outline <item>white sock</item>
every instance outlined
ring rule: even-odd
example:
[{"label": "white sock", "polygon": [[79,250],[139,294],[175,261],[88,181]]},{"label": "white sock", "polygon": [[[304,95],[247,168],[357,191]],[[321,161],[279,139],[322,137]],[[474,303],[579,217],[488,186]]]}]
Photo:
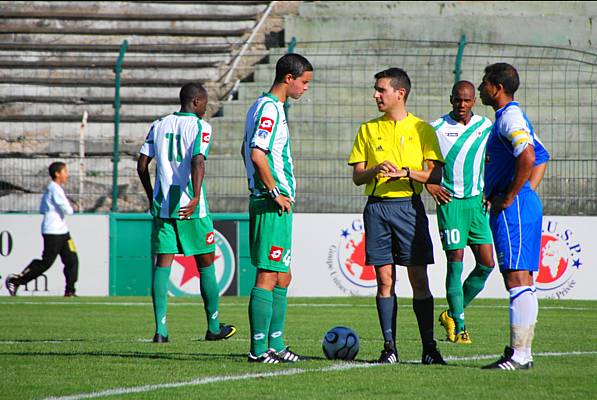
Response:
[{"label": "white sock", "polygon": [[509,290],[510,296],[510,324],[511,342],[510,344],[514,351],[513,360],[522,364],[526,364],[531,358],[531,346],[534,333],[534,329],[538,313],[538,301],[535,292],[535,286],[519,286]]}]

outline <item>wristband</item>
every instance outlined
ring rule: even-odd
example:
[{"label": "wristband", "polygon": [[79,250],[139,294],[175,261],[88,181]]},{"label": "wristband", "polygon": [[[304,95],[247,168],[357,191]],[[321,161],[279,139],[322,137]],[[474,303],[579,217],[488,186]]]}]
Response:
[{"label": "wristband", "polygon": [[271,199],[275,199],[277,196],[281,195],[281,193],[278,187],[276,186],[271,190],[270,190],[267,192],[269,196]]},{"label": "wristband", "polygon": [[401,169],[406,171],[406,177],[409,178],[410,178],[410,169],[407,167],[401,167],[403,168]]}]

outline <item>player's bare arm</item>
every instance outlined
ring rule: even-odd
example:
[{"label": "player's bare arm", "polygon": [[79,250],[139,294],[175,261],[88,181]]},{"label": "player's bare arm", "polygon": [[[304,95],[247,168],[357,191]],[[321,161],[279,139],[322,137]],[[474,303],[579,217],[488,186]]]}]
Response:
[{"label": "player's bare arm", "polygon": [[451,194],[442,186],[438,184],[425,184],[425,187],[436,203],[437,204],[444,204],[450,202],[452,198]]},{"label": "player's bare arm", "polygon": [[358,186],[366,184],[376,178],[380,174],[384,176],[388,173],[396,172],[399,168],[391,162],[386,160],[379,164],[371,168],[367,168],[367,163],[363,162],[357,163],[353,165],[353,182]]},{"label": "player's bare arm", "polygon": [[533,190],[536,190],[542,180],[547,168],[547,163],[543,163],[538,165],[537,165],[532,168],[531,173],[529,180],[530,185]]},{"label": "player's bare arm", "polygon": [[149,204],[149,208],[150,210],[153,200],[153,190],[151,182],[148,168],[152,158],[146,155],[141,154],[137,162],[137,172],[140,179],[143,187],[145,191]]},{"label": "player's bare arm", "polygon": [[443,171],[443,165],[441,162],[434,160],[426,160],[426,164],[427,168],[424,170],[412,170],[406,167],[404,167],[393,172],[387,172],[383,175],[394,179],[408,178],[420,183],[427,184],[440,184],[441,182]]},{"label": "player's bare arm", "polygon": [[188,218],[192,215],[196,208],[199,201],[201,190],[202,183],[205,173],[205,158],[202,154],[198,154],[192,158],[191,165],[191,178],[194,196],[187,205],[184,206],[179,209],[179,217],[185,219],[183,218]]},{"label": "player's bare arm", "polygon": [[495,196],[491,199],[489,199],[491,204],[491,211],[493,214],[497,214],[512,205],[519,192],[527,180],[531,177],[531,173],[535,160],[535,155],[533,146],[527,146],[516,159],[514,178],[507,190],[502,196]]},{"label": "player's bare arm", "polygon": [[[269,166],[265,151],[258,148],[253,148],[251,151],[251,159],[259,177],[269,191],[275,189],[276,185]],[[273,200],[279,205],[282,212],[290,212],[292,204],[291,200],[287,197],[280,194]]]}]

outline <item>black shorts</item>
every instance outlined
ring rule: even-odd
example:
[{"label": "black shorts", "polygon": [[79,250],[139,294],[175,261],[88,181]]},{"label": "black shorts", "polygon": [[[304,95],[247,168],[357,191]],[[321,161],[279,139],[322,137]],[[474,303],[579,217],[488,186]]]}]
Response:
[{"label": "black shorts", "polygon": [[377,266],[395,264],[410,266],[434,264],[433,247],[429,232],[427,216],[420,196],[416,195],[412,197],[385,199],[370,197],[365,208],[363,216],[366,236],[366,264]]}]

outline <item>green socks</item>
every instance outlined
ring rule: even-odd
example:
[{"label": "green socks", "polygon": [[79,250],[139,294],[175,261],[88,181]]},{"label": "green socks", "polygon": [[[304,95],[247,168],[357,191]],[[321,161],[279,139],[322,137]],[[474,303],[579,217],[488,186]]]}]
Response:
[{"label": "green socks", "polygon": [[470,303],[481,291],[484,287],[485,283],[489,276],[493,268],[484,266],[480,264],[476,264],[475,268],[471,272],[465,281],[463,285],[463,306],[466,308]]},{"label": "green socks", "polygon": [[166,319],[168,300],[168,288],[169,278],[171,267],[164,267],[156,266],[153,273],[152,296],[156,329],[156,333],[168,338],[168,332],[166,324]]},{"label": "green socks", "polygon": [[449,314],[453,319],[456,325],[455,332],[458,333],[464,330],[464,315],[463,292],[461,281],[461,277],[463,269],[463,262],[447,262],[446,289],[446,295],[449,307]]},{"label": "green socks", "polygon": [[262,288],[254,287],[252,290],[249,303],[249,317],[251,337],[251,343],[250,350],[252,355],[259,356],[268,350],[268,338],[270,330],[270,326],[272,318],[273,292],[267,290]]},{"label": "green socks", "polygon": [[201,296],[203,300],[207,321],[208,330],[211,332],[216,334],[220,332],[220,322],[218,317],[219,301],[219,289],[216,277],[215,267],[212,263],[212,265],[205,267],[199,269],[200,273],[200,286]]},{"label": "green socks", "polygon": [[285,348],[284,340],[283,338],[287,304],[287,288],[283,288],[275,285],[273,293],[272,316],[269,331],[269,347],[274,349],[277,353]]}]

